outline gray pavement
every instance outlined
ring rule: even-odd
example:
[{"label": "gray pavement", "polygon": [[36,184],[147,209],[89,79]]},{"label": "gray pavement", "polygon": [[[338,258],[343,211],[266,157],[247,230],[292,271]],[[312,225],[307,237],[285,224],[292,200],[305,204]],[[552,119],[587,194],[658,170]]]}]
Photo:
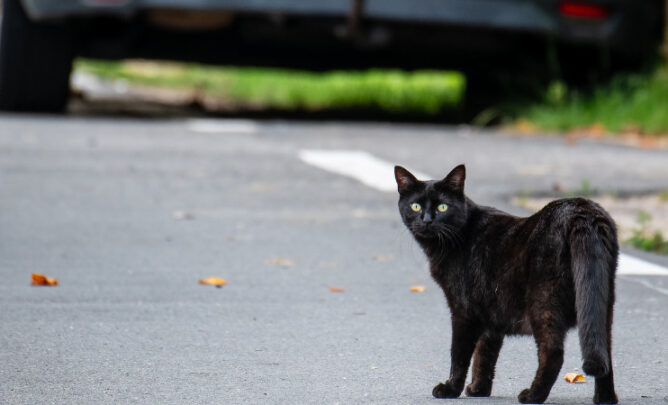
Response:
[{"label": "gray pavement", "polygon": [[[515,404],[518,393],[530,383],[536,368],[535,346],[531,338],[507,339],[500,356],[492,399],[433,400],[431,388],[448,375],[450,329],[444,297],[429,277],[424,258],[399,221],[395,195],[378,192],[355,181],[308,166],[296,157],[303,148],[359,150],[430,173],[445,173],[457,163],[468,164],[468,193],[478,202],[521,213],[508,203],[508,196],[523,192],[548,192],[556,182],[573,190],[585,180],[600,190],[631,192],[668,189],[668,153],[584,141],[570,147],[557,137],[519,137],[440,126],[270,122],[252,124],[246,129],[201,133],[192,131],[188,120],[64,117],[1,115],[0,126],[0,404],[95,404],[104,403],[189,404],[418,403]],[[623,404],[668,404],[668,351],[666,318],[668,277],[618,277],[613,353],[618,393]],[[594,382],[572,385],[559,379],[547,402],[590,404]],[[569,333],[562,375],[580,367],[580,353],[575,333]],[[31,271],[58,278],[60,285],[52,288],[28,286]],[[198,285],[198,279],[210,276],[223,277],[230,283],[222,288]],[[290,258],[295,264],[283,267],[268,264],[274,258]],[[410,293],[410,285],[426,285],[425,293]],[[178,211],[190,214],[192,219],[175,219]],[[329,287],[345,288],[344,293],[331,293]]]}]

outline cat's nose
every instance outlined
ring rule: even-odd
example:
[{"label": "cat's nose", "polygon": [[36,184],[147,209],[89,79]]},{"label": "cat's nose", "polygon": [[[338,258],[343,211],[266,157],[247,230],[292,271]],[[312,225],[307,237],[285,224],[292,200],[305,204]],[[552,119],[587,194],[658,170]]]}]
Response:
[{"label": "cat's nose", "polygon": [[432,216],[428,213],[425,213],[423,217],[423,222],[426,224],[430,224],[433,220]]}]

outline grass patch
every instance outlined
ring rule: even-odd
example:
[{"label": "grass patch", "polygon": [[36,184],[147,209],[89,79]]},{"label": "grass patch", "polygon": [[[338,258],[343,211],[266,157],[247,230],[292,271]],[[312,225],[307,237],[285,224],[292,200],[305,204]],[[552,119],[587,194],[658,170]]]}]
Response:
[{"label": "grass patch", "polygon": [[668,238],[667,240],[659,230],[651,234],[647,231],[648,224],[651,220],[651,216],[647,212],[641,211],[636,218],[636,222],[638,223],[638,227],[633,230],[633,234],[631,238],[627,240],[627,243],[639,249],[660,254],[668,255]]},{"label": "grass patch", "polygon": [[565,197],[571,198],[573,197],[592,198],[597,192],[591,184],[589,180],[585,179],[582,180],[578,189],[572,191],[565,194]]},{"label": "grass patch", "polygon": [[519,107],[517,117],[520,122],[528,122],[539,129],[564,132],[566,131],[591,129],[596,132],[604,131],[610,133],[630,132],[653,135],[668,134],[668,69],[663,65],[650,74],[626,74],[615,77],[608,84],[596,86],[593,90],[585,91],[572,88],[559,81],[554,82],[545,90],[542,102]]},{"label": "grass patch", "polygon": [[431,116],[459,106],[462,100],[466,84],[465,78],[461,73],[445,71],[423,71],[407,72],[395,70],[374,70],[350,72],[337,71],[318,73],[282,69],[219,67],[187,63],[133,61],[117,62],[83,59],[77,59],[75,63],[75,69],[91,73],[103,78],[122,79],[130,83],[158,87],[198,91],[210,96],[225,100],[241,107],[294,110],[313,110],[363,108],[375,109],[395,113],[417,114]]}]

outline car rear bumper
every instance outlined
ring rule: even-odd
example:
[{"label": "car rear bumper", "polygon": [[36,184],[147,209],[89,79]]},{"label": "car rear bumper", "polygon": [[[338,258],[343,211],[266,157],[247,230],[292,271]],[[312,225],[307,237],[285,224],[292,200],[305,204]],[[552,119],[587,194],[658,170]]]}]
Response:
[{"label": "car rear bumper", "polygon": [[[625,0],[587,0],[587,4],[599,4],[609,11],[605,18],[572,18],[560,13],[560,0],[364,0],[363,9],[359,16],[360,21],[387,24],[407,24],[451,27],[479,31],[501,31],[511,33],[529,33],[559,41],[621,49],[637,46],[640,40],[646,42],[654,34],[649,30],[657,31],[656,22],[662,18],[658,0],[629,1]],[[354,0],[311,1],[301,0],[70,0],[21,0],[30,18],[36,21],[41,21],[75,17],[106,15],[132,17],[138,13],[169,9],[206,11],[213,10],[224,11],[242,15],[283,15],[306,19],[315,17],[340,18],[342,22],[352,17]]]},{"label": "car rear bumper", "polygon": [[[362,14],[363,18],[409,22],[439,23],[505,29],[545,32],[557,32],[558,24],[550,14],[550,6],[553,1],[493,0],[365,0]],[[131,15],[141,10],[172,8],[190,10],[220,10],[250,13],[309,15],[347,18],[352,12],[352,2],[347,0],[311,1],[279,0],[192,0],[186,1],[168,0],[22,0],[28,14],[32,19],[37,21],[58,18],[96,14],[119,15]]]}]

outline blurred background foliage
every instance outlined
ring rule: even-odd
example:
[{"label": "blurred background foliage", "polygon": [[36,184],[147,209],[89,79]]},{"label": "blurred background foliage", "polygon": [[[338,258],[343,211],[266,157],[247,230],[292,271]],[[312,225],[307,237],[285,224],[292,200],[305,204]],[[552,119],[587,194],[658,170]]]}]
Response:
[{"label": "blurred background foliage", "polygon": [[172,88],[199,92],[235,105],[239,108],[296,110],[294,109],[315,110],[365,108],[376,109],[392,113],[403,113],[435,116],[447,109],[456,108],[461,103],[466,86],[464,74],[448,71],[422,71],[408,72],[397,70],[386,70],[311,72],[281,69],[219,67],[188,63],[133,61],[120,62],[80,59],[75,62],[75,69],[110,79],[120,79],[137,85]]},{"label": "blurred background foliage", "polygon": [[540,129],[554,131],[569,131],[577,129],[598,128],[609,133],[630,132],[654,135],[668,134],[668,71],[663,63],[647,73],[630,73],[617,75],[607,82],[588,89],[580,89],[576,87],[570,87],[562,81],[554,81],[544,90],[542,100],[517,107],[514,115],[525,119]]},{"label": "blurred background foliage", "polygon": [[[234,110],[250,109],[254,110],[317,111],[362,109],[390,114],[400,114],[436,121],[443,117],[452,120],[453,112],[462,112],[466,97],[480,97],[467,93],[467,78],[461,72],[428,70],[409,72],[398,70],[386,70],[311,72],[284,69],[220,67],[199,64],[136,60],[110,61],[76,59],[74,72],[84,72],[104,79],[124,81],[132,85],[194,92],[218,100]],[[668,134],[668,69],[662,61],[643,71],[619,74],[583,86],[570,84],[563,80],[552,80],[543,85],[534,78],[513,78],[526,81],[518,87],[532,90],[514,93],[505,91],[494,104],[483,109],[454,115],[456,121],[478,125],[502,124],[530,131],[566,132],[579,131],[607,134],[628,133],[656,136]],[[500,92],[490,88],[488,92]]]}]

